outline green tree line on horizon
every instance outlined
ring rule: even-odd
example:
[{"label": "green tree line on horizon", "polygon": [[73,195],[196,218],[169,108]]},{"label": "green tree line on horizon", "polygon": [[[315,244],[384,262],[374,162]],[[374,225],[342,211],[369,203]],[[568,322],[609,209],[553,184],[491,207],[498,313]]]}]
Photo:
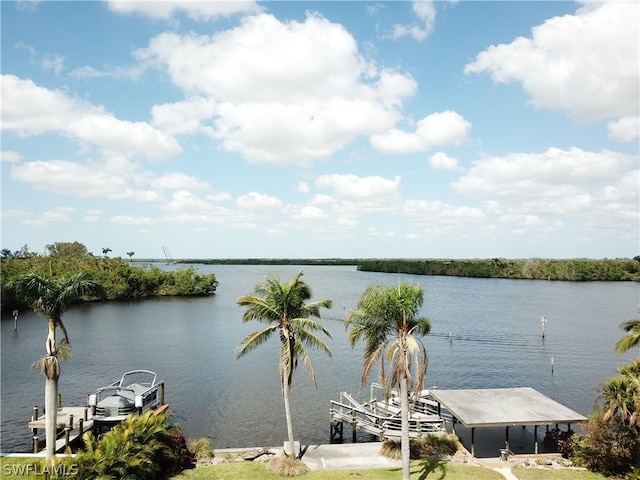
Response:
[{"label": "green tree line on horizon", "polygon": [[388,273],[396,273],[486,278],[525,279],[563,281],[640,281],[640,255],[630,259],[480,259],[461,260],[449,259],[379,259],[363,260],[358,266],[358,270]]},{"label": "green tree line on horizon", "polygon": [[102,291],[99,296],[84,298],[88,301],[109,300],[124,300],[160,296],[203,296],[215,293],[218,283],[214,273],[204,274],[198,273],[195,267],[191,266],[178,269],[174,271],[166,271],[154,266],[135,266],[129,261],[119,257],[111,258],[106,255],[110,249],[102,257],[92,255],[80,242],[59,242],[47,246],[47,255],[31,253],[25,245],[18,255],[8,255],[6,250],[2,250],[0,277],[2,288],[2,309],[10,309],[24,307],[14,297],[13,293],[6,288],[14,279],[33,272],[51,277],[71,276],[82,272],[86,273],[88,278],[102,286]]}]

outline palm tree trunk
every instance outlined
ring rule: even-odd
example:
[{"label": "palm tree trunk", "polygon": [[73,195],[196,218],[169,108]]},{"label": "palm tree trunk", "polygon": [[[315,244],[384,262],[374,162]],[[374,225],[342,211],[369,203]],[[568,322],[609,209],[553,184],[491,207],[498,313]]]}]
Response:
[{"label": "palm tree trunk", "polygon": [[55,449],[57,429],[57,406],[58,380],[56,379],[47,377],[45,385],[45,420],[46,460],[51,461],[55,455]]},{"label": "palm tree trunk", "polygon": [[55,455],[55,447],[57,432],[57,406],[58,388],[59,368],[56,356],[56,325],[49,317],[48,322],[48,332],[46,344],[47,356],[43,358],[42,370],[46,378],[45,385],[45,438],[46,458],[48,461],[53,459]]},{"label": "palm tree trunk", "polygon": [[410,448],[409,425],[409,407],[407,381],[407,378],[403,375],[400,380],[401,412],[401,448],[402,470],[402,480],[409,480],[410,474]]},{"label": "palm tree trunk", "polygon": [[289,396],[289,392],[290,388],[286,379],[284,378],[282,379],[283,391],[283,396],[285,408],[285,413],[287,425],[287,429],[289,445],[289,449],[291,454],[294,458],[297,457],[297,453],[295,450],[295,446],[293,433],[291,413],[290,409]]}]

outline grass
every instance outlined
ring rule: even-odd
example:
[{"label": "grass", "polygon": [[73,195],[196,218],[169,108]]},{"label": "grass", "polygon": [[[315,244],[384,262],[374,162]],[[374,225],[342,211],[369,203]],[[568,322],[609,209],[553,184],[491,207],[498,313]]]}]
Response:
[{"label": "grass", "polygon": [[[453,464],[435,459],[423,459],[411,461],[411,480],[504,480],[503,476],[496,472],[483,467]],[[244,480],[280,480],[284,478],[266,470],[264,463],[260,462],[243,462],[239,463],[226,463],[188,470],[177,476],[173,476],[171,480],[236,480],[240,478]],[[396,480],[400,477],[401,469],[397,468],[377,468],[373,469],[359,469],[312,471],[298,478],[305,480],[352,480],[356,478],[367,480]]]},{"label": "grass", "polygon": [[605,480],[607,477],[591,472],[584,470],[577,470],[565,468],[558,469],[542,468],[534,468],[518,467],[511,470],[519,480]]},{"label": "grass", "polygon": [[[488,468],[450,463],[432,458],[411,461],[411,480],[505,480],[500,474]],[[170,480],[282,480],[283,477],[268,471],[264,462],[240,462],[238,463],[225,463],[187,470]],[[359,477],[363,480],[397,480],[400,476],[400,468],[376,468],[374,469],[360,469],[313,471],[297,478],[305,480],[352,480]],[[604,476],[583,470],[538,468],[532,467],[517,467],[512,470],[519,480],[607,480]],[[22,457],[2,457],[0,461],[0,478],[8,480],[43,479],[44,460]],[[74,478],[71,474],[68,478]]]}]

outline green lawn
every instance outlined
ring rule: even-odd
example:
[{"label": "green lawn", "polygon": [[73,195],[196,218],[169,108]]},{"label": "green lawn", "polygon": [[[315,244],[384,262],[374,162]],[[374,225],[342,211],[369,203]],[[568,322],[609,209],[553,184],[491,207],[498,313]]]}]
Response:
[{"label": "green lawn", "polygon": [[[411,478],[417,480],[438,480],[442,479],[451,480],[505,480],[500,474],[484,467],[454,464],[430,459],[412,461]],[[260,462],[243,462],[241,463],[227,463],[188,470],[182,474],[171,478],[175,480],[279,480],[283,478],[267,471],[264,464]],[[397,468],[378,468],[374,469],[360,469],[313,471],[298,478],[306,480],[352,480],[356,478],[364,480],[396,480],[401,477],[401,470]]]},{"label": "green lawn", "polygon": [[608,478],[598,474],[583,470],[576,470],[563,468],[561,469],[539,468],[532,468],[518,467],[511,470],[517,476],[519,480],[604,480]]},{"label": "green lawn", "polygon": [[[500,474],[488,468],[443,462],[435,459],[412,460],[411,475],[412,480],[505,480]],[[280,480],[284,478],[268,472],[263,462],[234,462],[186,470],[180,475],[175,476],[170,480]],[[364,480],[396,480],[402,476],[399,468],[377,468],[375,469],[361,469],[314,471],[298,478],[306,480],[352,480],[356,478]],[[45,478],[46,468],[42,459],[10,457],[0,458],[0,478],[10,480],[40,479]],[[583,470],[517,467],[512,472],[521,480],[606,480],[606,477]],[[73,478],[73,472],[68,472],[69,478]]]}]

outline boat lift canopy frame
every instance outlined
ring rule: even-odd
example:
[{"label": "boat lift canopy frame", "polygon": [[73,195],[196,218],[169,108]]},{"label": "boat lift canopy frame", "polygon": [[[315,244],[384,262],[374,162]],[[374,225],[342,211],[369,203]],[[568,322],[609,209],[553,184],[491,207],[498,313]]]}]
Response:
[{"label": "boat lift canopy frame", "polygon": [[433,389],[430,393],[434,399],[466,427],[471,428],[472,439],[471,454],[475,456],[474,435],[476,427],[506,427],[506,449],[509,450],[508,427],[534,425],[535,451],[538,452],[537,429],[538,425],[551,425],[579,423],[588,421],[587,417],[576,412],[548,397],[530,387],[519,388],[481,389],[447,390]]}]

